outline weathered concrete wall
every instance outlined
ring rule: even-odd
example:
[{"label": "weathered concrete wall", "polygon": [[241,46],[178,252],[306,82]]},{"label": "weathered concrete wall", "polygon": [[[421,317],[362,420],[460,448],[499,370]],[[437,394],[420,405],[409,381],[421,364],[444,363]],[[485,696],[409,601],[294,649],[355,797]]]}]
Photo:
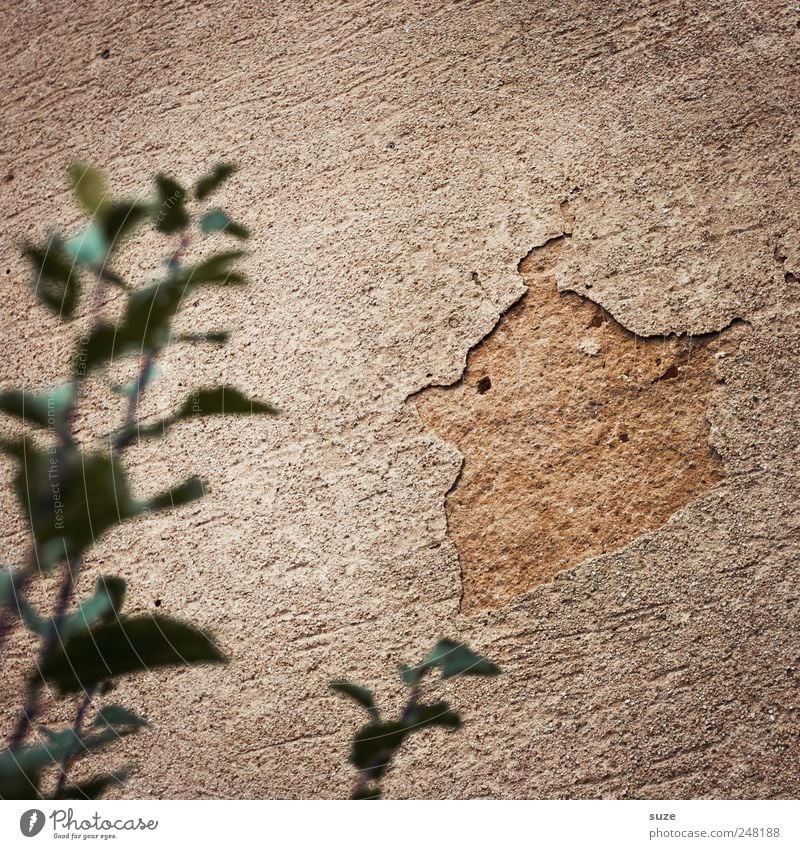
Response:
[{"label": "weathered concrete wall", "polygon": [[[255,233],[250,290],[204,297],[185,317],[196,330],[225,325],[236,332],[227,350],[173,351],[148,410],[164,408],[174,387],[224,379],[281,406],[281,420],[188,423],[169,434],[172,461],[151,444],[130,453],[133,478],[144,493],[199,470],[210,481],[211,497],[180,512],[122,528],[99,544],[82,588],[90,588],[94,571],[115,569],[131,579],[131,606],[191,617],[212,629],[234,661],[226,668],[153,675],[122,686],[120,696],[150,716],[154,728],[109,753],[110,764],[132,759],[139,768],[120,796],[336,797],[348,793],[347,740],[363,717],[326,690],[327,680],[344,674],[399,699],[394,665],[416,659],[441,635],[464,638],[504,667],[499,680],[444,684],[467,721],[461,734],[429,733],[403,751],[385,789],[393,796],[798,796],[799,627],[797,449],[800,242],[797,206],[798,12],[777,2],[587,2],[547,6],[524,3],[31,3],[5,8],[2,159],[4,384],[46,384],[66,373],[68,341],[28,294],[27,273],[14,241],[77,220],[63,181],[64,163],[78,155],[108,167],[119,193],[145,189],[145,174],[162,168],[188,180],[215,159],[234,159],[242,169],[220,199]],[[550,284],[590,299],[625,330],[638,336],[736,333],[685,402],[695,429],[685,444],[714,474],[702,486],[683,491],[650,531],[623,535],[613,551],[518,584],[482,612],[461,611],[462,569],[446,523],[445,501],[463,457],[418,415],[419,390],[459,380],[468,354],[525,290],[517,265],[537,245],[570,230]],[[6,485],[4,561],[16,562],[27,549],[23,525]],[[0,672],[6,711],[23,647]],[[501,525],[512,508],[502,495],[486,507]],[[600,502],[622,481],[602,475]],[[527,357],[532,340],[524,334],[512,344]]]}]

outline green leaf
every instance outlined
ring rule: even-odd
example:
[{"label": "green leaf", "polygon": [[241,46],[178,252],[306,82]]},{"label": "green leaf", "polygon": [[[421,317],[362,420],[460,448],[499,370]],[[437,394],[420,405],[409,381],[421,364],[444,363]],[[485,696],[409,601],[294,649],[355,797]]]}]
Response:
[{"label": "green leaf", "polygon": [[227,163],[221,163],[216,165],[212,172],[204,176],[196,183],[194,192],[195,196],[198,200],[203,200],[213,192],[237,170],[235,165]]},{"label": "green leaf", "polygon": [[40,635],[46,634],[48,624],[29,603],[25,597],[21,587],[22,572],[13,572],[8,569],[0,571],[0,608],[6,608],[21,619],[29,630]]},{"label": "green leaf", "polygon": [[230,269],[234,262],[246,256],[245,251],[228,251],[214,254],[207,259],[193,266],[182,266],[176,273],[176,278],[185,283],[192,286],[205,283],[241,284],[245,282],[243,275]]},{"label": "green leaf", "polygon": [[31,632],[41,636],[46,636],[50,622],[39,614],[21,593],[18,593],[15,603],[6,605],[11,609],[18,614],[24,624]]},{"label": "green leaf", "polygon": [[3,606],[12,601],[16,595],[16,575],[10,568],[5,568],[0,573],[0,606]]},{"label": "green leaf", "polygon": [[461,724],[458,716],[446,702],[439,702],[429,705],[409,704],[400,721],[384,723],[375,721],[363,726],[354,738],[350,759],[359,770],[365,770],[368,777],[379,778],[383,775],[396,751],[408,735],[428,727],[439,726],[457,730]]},{"label": "green leaf", "polygon": [[46,570],[61,561],[75,558],[96,541],[110,528],[142,512],[142,506],[132,499],[129,492],[126,473],[119,460],[109,453],[84,453],[77,447],[71,446],[42,451],[27,440],[23,440],[15,487],[19,503],[30,522],[31,531],[36,547],[40,567]]},{"label": "green leaf", "polygon": [[447,639],[441,639],[423,661],[423,666],[429,667],[440,666],[442,678],[446,679],[458,675],[493,676],[500,674],[500,669],[484,657],[476,653],[466,645]]},{"label": "green leaf", "polygon": [[189,215],[185,206],[186,192],[180,184],[162,174],[158,174],[155,179],[157,191],[156,207],[153,213],[154,222],[157,230],[167,235],[183,229],[189,222]]},{"label": "green leaf", "polygon": [[108,254],[109,246],[100,228],[93,224],[87,229],[68,240],[65,246],[67,251],[75,261],[94,267],[103,266]]},{"label": "green leaf", "polygon": [[54,800],[98,799],[110,787],[123,784],[128,779],[128,773],[122,769],[111,773],[101,775],[83,782],[66,785],[57,793],[50,798]]},{"label": "green leaf", "polygon": [[102,171],[84,162],[74,162],[69,166],[68,173],[72,189],[80,205],[89,215],[93,217],[107,206],[109,198],[107,183],[105,176]]},{"label": "green leaf", "polygon": [[372,716],[375,720],[379,720],[379,712],[374,700],[374,695],[370,690],[343,680],[336,680],[329,683],[329,688],[350,697],[365,708]]},{"label": "green leaf", "polygon": [[138,435],[142,437],[163,436],[178,421],[215,415],[255,415],[259,414],[278,415],[279,411],[270,404],[248,398],[234,387],[225,385],[221,386],[198,389],[186,399],[177,412],[152,424],[138,428]]},{"label": "green leaf", "polygon": [[35,293],[40,300],[61,318],[70,319],[73,315],[78,301],[80,290],[80,280],[74,263],[68,255],[60,238],[54,235],[45,247],[41,248],[33,245],[23,245],[23,252],[32,265],[34,274],[33,285]]},{"label": "green leaf", "polygon": [[270,404],[248,398],[234,387],[226,385],[203,388],[197,390],[185,400],[178,412],[173,416],[173,421],[215,415],[252,415],[257,414],[278,415],[278,410]]},{"label": "green leaf", "polygon": [[221,209],[214,209],[203,216],[200,226],[203,233],[220,232],[224,232],[237,238],[244,240],[248,239],[250,235],[249,231],[241,225],[235,222]]},{"label": "green leaf", "polygon": [[113,621],[120,613],[124,600],[126,589],[126,581],[118,576],[101,576],[96,579],[95,592],[91,597],[80,604],[74,613],[65,618],[59,631],[62,640],[80,632],[88,630],[97,622],[101,620],[105,622]]},{"label": "green leaf", "polygon": [[109,252],[116,250],[124,239],[129,235],[150,216],[151,210],[150,206],[139,201],[127,200],[111,203],[100,212],[97,217],[99,228],[109,248]]},{"label": "green leaf", "polygon": [[430,667],[422,665],[411,667],[404,665],[400,665],[400,671],[401,677],[403,681],[407,686],[412,687],[416,686]]},{"label": "green leaf", "polygon": [[93,723],[94,726],[103,727],[121,727],[138,728],[148,726],[147,720],[119,705],[111,705],[101,709],[98,713]]},{"label": "green leaf", "polygon": [[108,678],[146,671],[166,666],[226,662],[225,658],[206,633],[184,622],[166,617],[147,615],[100,624],[90,630],[73,636],[40,665],[42,677],[57,687],[62,694],[88,690]]},{"label": "green leaf", "polygon": [[0,411],[16,417],[24,422],[33,424],[45,428],[51,427],[57,430],[64,430],[66,426],[66,415],[71,408],[74,396],[74,386],[71,382],[53,388],[48,392],[41,394],[16,389],[0,392]]},{"label": "green leaf", "polygon": [[452,729],[457,729],[461,727],[459,715],[452,710],[447,702],[442,701],[429,705],[413,705],[406,711],[403,720],[409,730],[417,730],[426,727],[440,726]]},{"label": "green leaf", "polygon": [[205,494],[205,486],[199,477],[193,476],[181,484],[144,502],[145,509],[155,511],[174,508],[202,498]]},{"label": "green leaf", "polygon": [[387,723],[373,722],[361,728],[354,738],[350,756],[350,760],[357,769],[366,771],[369,778],[379,778],[385,773],[395,752],[404,741],[410,730],[404,722],[393,722]]},{"label": "green leaf", "polygon": [[41,798],[39,790],[40,778],[42,770],[64,761],[78,757],[94,750],[102,748],[129,732],[124,729],[109,729],[100,733],[84,735],[78,735],[72,728],[57,732],[49,732],[47,740],[39,743],[0,750],[0,800]]},{"label": "green leaf", "polygon": [[168,343],[171,322],[178,309],[188,284],[169,279],[131,293],[122,321],[117,325],[106,322],[98,322],[90,334],[80,342],[75,363],[75,372],[80,375],[101,364],[131,353],[142,355],[153,352]]}]

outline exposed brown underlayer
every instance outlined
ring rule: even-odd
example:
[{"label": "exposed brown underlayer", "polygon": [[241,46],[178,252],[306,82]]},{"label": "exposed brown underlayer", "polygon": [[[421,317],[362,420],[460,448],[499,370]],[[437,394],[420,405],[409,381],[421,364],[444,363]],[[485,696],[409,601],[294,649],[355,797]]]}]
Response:
[{"label": "exposed brown underlayer", "polygon": [[430,387],[415,398],[422,421],[465,455],[461,476],[447,498],[449,532],[459,550],[463,577],[463,609],[467,611],[497,606],[590,557],[619,549],[641,534],[659,527],[673,512],[710,489],[725,475],[723,466],[710,450],[705,412],[715,378],[715,360],[733,346],[731,333],[643,338],[631,333],[587,297],[557,290],[553,271],[565,241],[561,237],[531,251],[519,267],[529,291],[509,310],[493,333],[471,351],[462,380],[450,387]]}]

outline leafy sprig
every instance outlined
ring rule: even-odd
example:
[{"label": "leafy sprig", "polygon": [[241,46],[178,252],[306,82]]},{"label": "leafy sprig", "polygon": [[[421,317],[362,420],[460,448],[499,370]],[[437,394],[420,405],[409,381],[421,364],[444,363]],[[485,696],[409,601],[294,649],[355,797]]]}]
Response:
[{"label": "leafy sprig", "polygon": [[[86,716],[119,677],[162,667],[226,662],[225,656],[206,632],[179,619],[153,615],[126,616],[122,611],[126,586],[119,576],[99,577],[93,594],[70,610],[75,583],[95,542],[119,524],[146,513],[176,508],[201,497],[208,491],[200,478],[194,477],[144,501],[132,497],[122,456],[132,440],[162,436],[179,421],[213,415],[276,415],[277,409],[230,386],[202,386],[180,403],[175,412],[152,424],[141,424],[138,414],[141,398],[154,377],[156,359],[170,343],[227,342],[227,331],[188,335],[173,335],[172,325],[188,293],[208,285],[240,285],[247,282],[236,266],[245,254],[240,250],[220,250],[191,265],[182,261],[196,223],[198,236],[219,232],[243,241],[250,234],[221,210],[192,210],[190,193],[172,177],[159,173],[151,198],[114,199],[104,175],[94,166],[78,163],[68,169],[76,201],[89,218],[85,228],[67,238],[53,233],[40,245],[22,246],[33,268],[33,290],[43,305],[67,323],[75,318],[85,299],[85,280],[94,279],[94,295],[88,300],[92,328],[78,341],[69,381],[44,392],[13,388],[0,392],[0,411],[23,425],[19,437],[0,440],[0,448],[16,463],[15,492],[31,533],[31,554],[26,565],[0,570],[0,647],[13,625],[20,623],[39,639],[39,655],[27,680],[23,703],[7,747],[0,751],[0,798],[42,798],[44,775],[53,767],[59,775],[52,798],[96,797],[127,775],[121,770],[78,784],[67,784],[67,771],[73,762],[147,726],[146,720],[121,705],[101,706],[87,731]],[[91,449],[78,446],[72,424],[86,376],[123,357],[136,357],[139,362],[138,378],[122,390],[129,398],[123,422]],[[160,235],[179,240],[166,259],[164,277],[143,286],[126,279],[114,266],[119,246],[148,222]],[[38,740],[29,740],[41,709],[41,692],[45,684],[62,697],[79,699],[72,727],[58,730],[38,726]],[[61,569],[61,579],[51,615],[42,615],[28,599],[28,586],[39,575]],[[224,163],[196,182],[192,197],[202,202],[236,170]],[[120,321],[111,322],[101,316],[102,291],[111,285],[125,292],[126,302]]]},{"label": "leafy sprig", "polygon": [[349,760],[360,771],[351,799],[380,799],[382,792],[380,784],[400,746],[412,734],[431,727],[442,727],[453,731],[461,727],[461,717],[444,701],[421,704],[421,683],[428,672],[438,667],[443,679],[459,676],[495,676],[501,673],[499,668],[464,644],[442,638],[419,664],[413,667],[400,666],[400,676],[411,692],[398,720],[383,720],[372,691],[344,680],[331,681],[330,688],[352,699],[369,713],[371,719],[354,736]]}]

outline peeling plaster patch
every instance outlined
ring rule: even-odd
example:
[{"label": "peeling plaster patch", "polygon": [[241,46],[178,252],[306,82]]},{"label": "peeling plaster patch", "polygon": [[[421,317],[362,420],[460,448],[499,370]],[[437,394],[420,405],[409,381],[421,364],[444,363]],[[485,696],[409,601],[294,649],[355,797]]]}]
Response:
[{"label": "peeling plaster patch", "polygon": [[722,463],[709,449],[705,411],[715,380],[715,358],[737,343],[729,329],[699,337],[671,336],[645,338],[631,333],[590,299],[572,292],[557,292],[555,271],[567,234],[533,249],[518,267],[529,291],[503,316],[495,330],[470,352],[462,379],[450,387],[429,387],[413,397],[423,422],[464,454],[462,473],[446,499],[449,532],[461,556],[464,611],[495,607],[592,556],[622,548],[633,539],[660,526],[673,512],[713,487],[724,475]]}]

